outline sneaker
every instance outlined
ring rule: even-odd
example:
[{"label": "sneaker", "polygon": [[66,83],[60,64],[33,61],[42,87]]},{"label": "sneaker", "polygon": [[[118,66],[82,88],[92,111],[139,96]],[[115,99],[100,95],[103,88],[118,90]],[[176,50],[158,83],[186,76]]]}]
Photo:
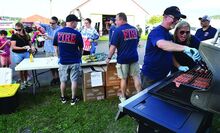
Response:
[{"label": "sneaker", "polygon": [[60,79],[58,78],[56,79],[55,80],[55,84],[59,85],[60,83]]},{"label": "sneaker", "polygon": [[20,89],[22,90],[26,88],[26,85],[23,83],[21,83]]},{"label": "sneaker", "polygon": [[66,98],[65,97],[61,97],[61,101],[63,104],[66,103]]},{"label": "sneaker", "polygon": [[20,83],[22,82],[21,79],[19,79],[15,82]]},{"label": "sneaker", "polygon": [[27,77],[27,81],[29,81],[33,78],[32,77],[28,75]]},{"label": "sneaker", "polygon": [[119,99],[121,103],[125,101],[127,99],[125,97],[119,96]]},{"label": "sneaker", "polygon": [[31,82],[27,81],[25,83],[26,88],[27,87],[29,87],[33,85]]},{"label": "sneaker", "polygon": [[74,98],[72,99],[71,100],[71,105],[75,105],[77,101],[78,103],[79,99],[78,98]]},{"label": "sneaker", "polygon": [[56,79],[52,79],[50,83],[51,86],[56,84]]}]

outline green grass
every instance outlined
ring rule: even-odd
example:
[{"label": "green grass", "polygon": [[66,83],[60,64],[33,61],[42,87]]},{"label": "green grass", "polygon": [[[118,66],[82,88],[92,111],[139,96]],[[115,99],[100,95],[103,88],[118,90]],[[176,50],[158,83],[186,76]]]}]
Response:
[{"label": "green grass", "polygon": [[104,35],[106,36],[101,36],[99,37],[99,41],[108,41],[109,40],[109,36],[108,36]]},{"label": "green grass", "polygon": [[26,93],[20,94],[20,104],[16,112],[12,114],[6,115],[0,115],[0,132],[9,133],[21,132],[25,130],[25,129],[29,129],[33,132],[56,132],[79,133],[133,133],[136,128],[137,123],[130,118],[131,117],[126,117],[118,121],[114,120],[118,107],[118,99],[107,100],[87,102],[80,101],[76,106],[71,106],[69,101],[65,104],[61,104],[59,97],[59,90],[54,88],[46,89],[48,88],[43,88],[36,96]]},{"label": "green grass", "polygon": [[213,120],[213,133],[220,133],[220,115],[215,115],[214,119]]},{"label": "green grass", "polygon": [[148,35],[143,35],[142,33],[141,38],[141,40],[147,40]]},{"label": "green grass", "polygon": [[[41,132],[45,133],[52,132],[78,133],[135,133],[136,128],[137,124],[133,119],[127,116],[117,121],[114,120],[116,113],[118,109],[118,99],[107,100],[87,102],[83,102],[82,100],[74,106],[70,106],[69,100],[67,104],[61,104],[59,97],[60,93],[58,88],[41,88],[39,92],[34,96],[29,93],[19,93],[20,100],[20,104],[16,112],[12,114],[6,115],[0,115],[0,133],[10,133],[23,132],[28,129],[32,132]],[[220,132],[220,116],[215,116],[214,120],[213,129],[213,133]],[[70,92],[68,89],[68,93],[70,97]]]}]

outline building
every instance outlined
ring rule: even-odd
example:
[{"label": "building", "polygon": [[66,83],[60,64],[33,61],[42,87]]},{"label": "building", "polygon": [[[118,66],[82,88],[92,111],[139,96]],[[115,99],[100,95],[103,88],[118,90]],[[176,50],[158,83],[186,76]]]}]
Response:
[{"label": "building", "polygon": [[101,35],[104,35],[108,33],[109,27],[109,19],[116,16],[115,15],[118,13],[121,12],[127,13],[126,14],[128,18],[128,23],[134,26],[136,26],[138,23],[143,30],[142,34],[143,33],[145,33],[145,24],[150,15],[145,9],[134,0],[112,0],[108,1],[104,0],[84,0],[83,2],[76,6],[75,6],[71,12],[79,16],[81,15],[83,19],[87,18],[91,18],[92,22],[92,26],[93,26],[97,29]]},{"label": "building", "polygon": [[33,15],[31,16],[30,16],[21,20],[21,22],[25,23],[29,23],[38,22],[49,24],[50,20],[49,18],[46,18],[42,16],[38,15]]},{"label": "building", "polygon": [[9,20],[5,20],[1,19],[0,22],[0,30],[5,30],[14,28],[14,21]]}]

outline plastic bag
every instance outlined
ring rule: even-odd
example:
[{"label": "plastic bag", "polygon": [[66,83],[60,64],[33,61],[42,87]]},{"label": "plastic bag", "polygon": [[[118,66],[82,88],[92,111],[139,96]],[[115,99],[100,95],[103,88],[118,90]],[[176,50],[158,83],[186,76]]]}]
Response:
[{"label": "plastic bag", "polygon": [[94,54],[96,50],[97,43],[95,42],[91,42],[91,45],[90,54]]}]

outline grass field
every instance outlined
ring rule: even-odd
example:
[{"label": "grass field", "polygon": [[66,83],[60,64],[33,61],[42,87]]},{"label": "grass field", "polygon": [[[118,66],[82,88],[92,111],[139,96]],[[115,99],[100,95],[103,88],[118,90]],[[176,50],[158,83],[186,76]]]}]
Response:
[{"label": "grass field", "polygon": [[[31,95],[33,94],[23,92],[19,94],[20,100],[20,104],[16,112],[12,114],[6,115],[0,115],[0,133],[35,132],[41,132],[46,133],[51,132],[55,133],[59,132],[72,133],[135,133],[136,128],[137,124],[133,119],[127,116],[117,121],[114,120],[118,107],[118,99],[107,100],[88,102],[83,102],[82,100],[74,106],[70,106],[69,100],[67,104],[61,104],[59,97],[59,90],[57,87],[53,88],[52,87],[48,88],[41,88],[40,92],[38,92],[36,96]],[[220,117],[216,116],[214,120],[213,133],[220,132],[219,128],[220,124]]]},{"label": "grass field", "polygon": [[24,93],[20,94],[20,104],[16,112],[12,114],[0,116],[0,133],[10,133],[23,132],[29,130],[32,132],[56,132],[79,133],[131,133],[135,132],[136,125],[137,125],[135,121],[128,117],[126,117],[116,122],[114,119],[117,112],[118,104],[118,99],[106,100],[90,102],[83,102],[82,100],[74,106],[70,106],[70,102],[65,104],[61,104],[59,97],[59,92],[58,88],[43,88],[41,92],[34,96],[28,93]]}]

